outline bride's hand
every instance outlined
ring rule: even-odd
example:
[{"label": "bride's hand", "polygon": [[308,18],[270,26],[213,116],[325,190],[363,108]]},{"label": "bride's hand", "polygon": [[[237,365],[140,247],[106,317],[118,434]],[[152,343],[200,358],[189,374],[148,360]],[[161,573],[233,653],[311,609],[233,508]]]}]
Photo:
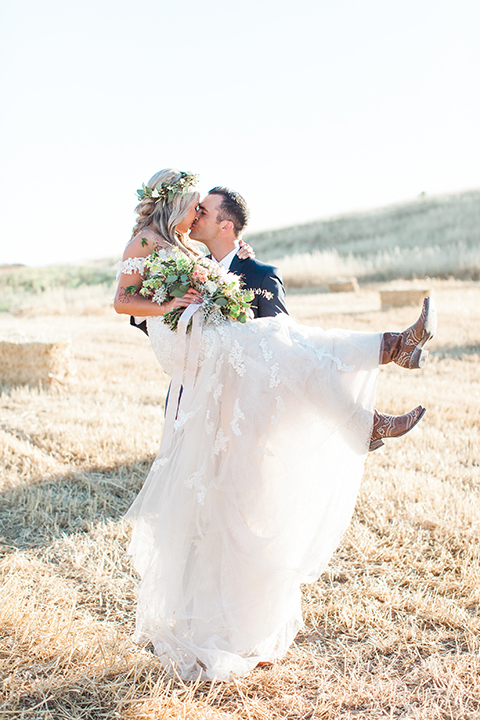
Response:
[{"label": "bride's hand", "polygon": [[240,242],[240,247],[237,253],[237,255],[240,259],[255,258],[255,253],[252,248],[249,244],[240,239],[239,244]]},{"label": "bride's hand", "polygon": [[177,307],[186,307],[191,304],[200,304],[202,301],[202,297],[200,293],[192,288],[189,288],[185,295],[179,298],[174,298],[170,301],[162,303],[160,306],[162,310],[162,314],[165,314],[171,311]]}]

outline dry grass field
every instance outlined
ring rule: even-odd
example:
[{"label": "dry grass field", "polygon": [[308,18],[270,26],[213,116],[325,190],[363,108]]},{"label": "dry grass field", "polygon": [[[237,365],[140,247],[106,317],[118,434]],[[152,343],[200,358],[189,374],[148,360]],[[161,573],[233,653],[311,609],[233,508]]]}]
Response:
[{"label": "dry grass field", "polygon": [[[405,411],[422,402],[429,410],[417,430],[370,455],[352,524],[320,581],[304,589],[305,627],[285,658],[270,669],[256,669],[249,677],[225,683],[186,684],[166,678],[153,654],[130,641],[135,611],[135,578],[125,554],[130,528],[121,518],[136,494],[159,445],[167,380],[153,358],[147,339],[106,306],[95,314],[81,314],[81,299],[74,314],[65,314],[72,305],[57,305],[50,316],[27,308],[19,317],[0,312],[0,332],[48,333],[71,338],[77,373],[73,383],[51,387],[3,387],[1,396],[0,611],[0,718],[20,720],[159,720],[163,718],[268,720],[347,719],[472,720],[480,716],[480,283],[448,280],[432,282],[439,313],[439,330],[429,362],[421,373],[390,366],[380,371],[377,407],[390,413]],[[371,285],[354,294],[289,293],[292,316],[305,323],[365,330],[403,329],[417,317],[416,308],[400,308],[381,313],[378,286]]]}]

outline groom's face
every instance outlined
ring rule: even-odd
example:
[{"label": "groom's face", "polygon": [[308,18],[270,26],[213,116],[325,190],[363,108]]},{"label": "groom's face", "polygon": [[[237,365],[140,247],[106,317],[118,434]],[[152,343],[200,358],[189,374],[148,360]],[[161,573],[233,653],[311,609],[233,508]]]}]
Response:
[{"label": "groom's face", "polygon": [[219,195],[213,194],[205,197],[198,206],[195,220],[190,231],[190,238],[202,242],[208,246],[209,241],[216,240],[220,234],[221,224],[217,219],[223,198]]}]

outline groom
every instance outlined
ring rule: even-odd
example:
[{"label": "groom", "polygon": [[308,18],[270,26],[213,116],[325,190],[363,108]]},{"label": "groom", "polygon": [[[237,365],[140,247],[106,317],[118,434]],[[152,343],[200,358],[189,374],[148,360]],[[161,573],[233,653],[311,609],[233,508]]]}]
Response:
[{"label": "groom", "polygon": [[206,245],[213,259],[228,270],[242,277],[246,289],[262,289],[273,296],[269,299],[258,293],[252,303],[251,308],[255,317],[269,317],[284,313],[288,314],[282,277],[279,269],[252,258],[240,259],[237,254],[239,247],[239,239],[249,220],[249,212],[245,200],[239,193],[224,187],[214,187],[198,206],[196,217],[190,231],[190,238]]},{"label": "groom", "polygon": [[[211,190],[198,206],[196,217],[190,231],[190,238],[206,245],[212,258],[228,270],[242,277],[246,289],[256,290],[260,289],[270,293],[272,297],[268,298],[263,295],[256,295],[251,305],[251,309],[255,317],[269,317],[283,313],[287,314],[285,291],[279,269],[252,258],[240,259],[237,254],[241,235],[249,219],[249,211],[245,200],[239,193],[224,187],[216,187]],[[130,321],[146,333],[146,320],[137,325],[133,316]]]}]

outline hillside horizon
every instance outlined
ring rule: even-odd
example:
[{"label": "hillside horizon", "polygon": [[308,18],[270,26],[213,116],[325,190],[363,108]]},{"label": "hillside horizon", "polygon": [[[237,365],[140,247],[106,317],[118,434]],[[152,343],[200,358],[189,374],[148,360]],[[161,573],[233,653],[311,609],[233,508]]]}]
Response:
[{"label": "hillside horizon", "polygon": [[[354,276],[362,282],[417,278],[426,276],[480,279],[480,189],[442,195],[419,197],[415,200],[365,211],[352,212],[313,222],[245,235],[245,239],[252,245],[259,260],[277,265],[281,270],[287,287],[319,286],[339,277]],[[25,265],[0,265],[0,274],[5,287],[31,292],[41,292],[50,287],[71,287],[114,284],[119,257],[87,260],[80,262],[32,267]]]},{"label": "hillside horizon", "polygon": [[[260,259],[279,259],[279,250],[287,254],[324,249],[334,249],[343,255],[359,251],[362,243],[369,243],[363,250],[371,251],[373,246],[390,245],[393,238],[398,244],[411,246],[418,238],[420,229],[423,243],[425,231],[430,231],[432,240],[441,244],[459,241],[479,240],[480,214],[480,188],[458,192],[431,196],[423,194],[412,200],[371,209],[344,213],[305,223],[254,233],[246,233],[245,238],[253,246]],[[400,243],[402,236],[413,231],[412,237]],[[382,243],[382,238],[388,242]]]}]

